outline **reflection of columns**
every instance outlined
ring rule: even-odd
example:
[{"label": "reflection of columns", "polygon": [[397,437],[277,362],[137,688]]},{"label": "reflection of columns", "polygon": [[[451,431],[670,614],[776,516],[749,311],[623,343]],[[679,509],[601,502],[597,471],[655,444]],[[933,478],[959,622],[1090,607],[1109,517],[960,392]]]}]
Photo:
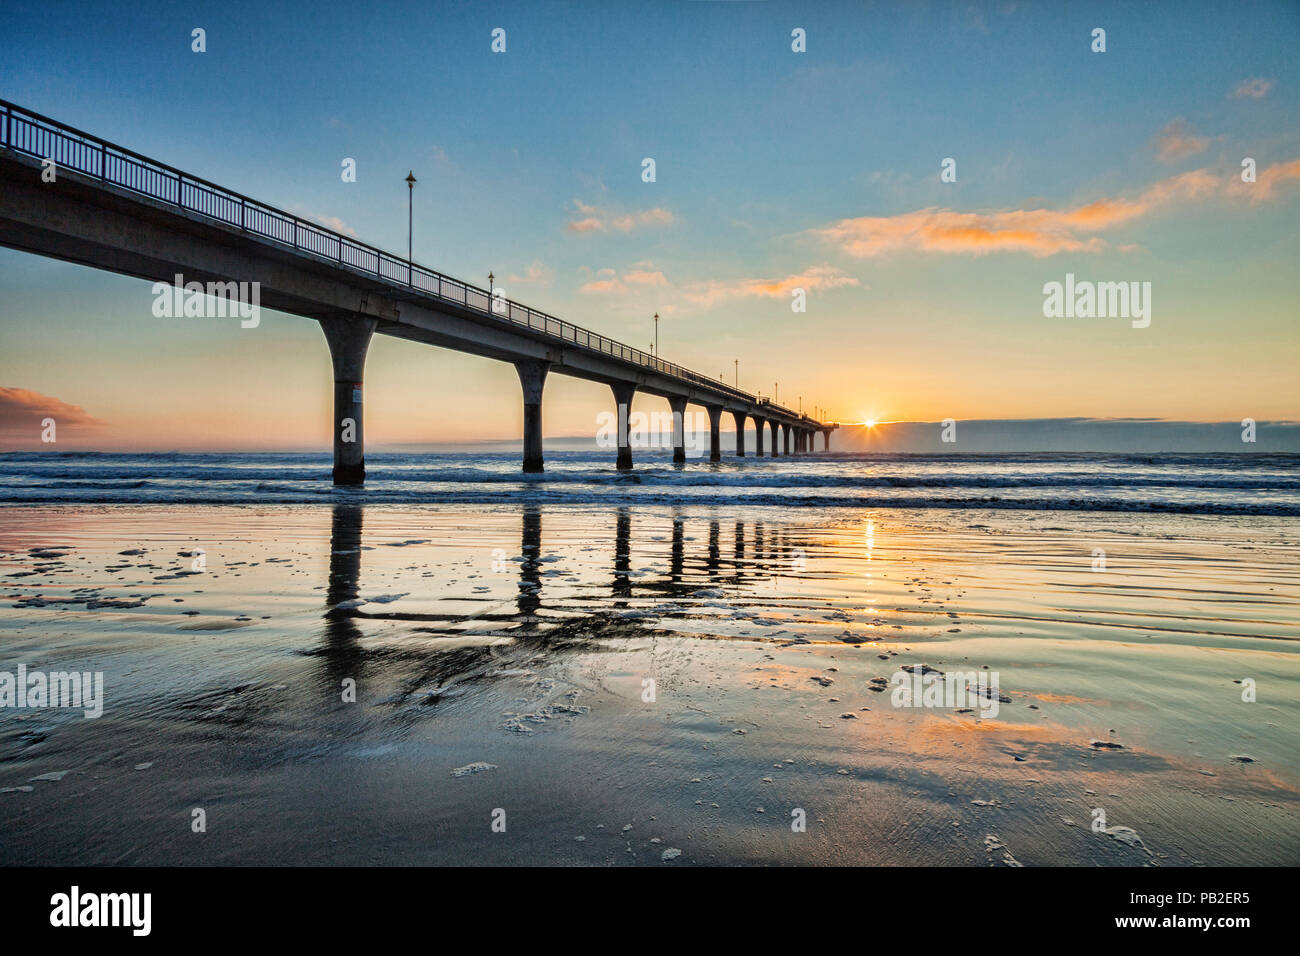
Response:
[{"label": "reflection of columns", "polygon": [[780,424],[774,419],[769,422],[771,430],[771,437],[772,457],[779,457],[781,453],[781,441]]},{"label": "reflection of columns", "polygon": [[523,473],[543,473],[542,420],[541,404],[543,387],[550,366],[544,361],[521,361],[515,363],[523,391],[524,410],[523,417]]},{"label": "reflection of columns", "polygon": [[354,318],[323,318],[319,320],[330,350],[334,377],[334,400],[333,445],[334,454],[333,481],[339,485],[361,485],[365,480],[362,401],[363,375],[367,349],[376,324],[374,319],[359,316]]},{"label": "reflection of columns", "polygon": [[627,507],[619,507],[616,512],[616,531],[613,594],[620,597],[630,597],[632,592],[630,577],[630,515]]},{"label": "reflection of columns", "polygon": [[360,679],[365,657],[360,643],[363,635],[352,610],[337,608],[339,604],[355,600],[358,596],[362,551],[362,507],[352,503],[341,503],[333,506],[329,546],[329,572],[326,597],[325,631],[326,645],[323,657],[326,679],[333,689],[345,678]]},{"label": "reflection of columns", "polygon": [[755,417],[756,446],[755,453],[758,458],[764,456],[764,432],[767,426],[766,421],[761,418]]},{"label": "reflection of columns", "polygon": [[326,602],[331,609],[341,602],[356,600],[359,590],[358,584],[361,562],[362,509],[358,504],[338,504],[333,507],[330,540],[329,573]]},{"label": "reflection of columns", "polygon": [[684,522],[680,516],[674,516],[673,520],[670,565],[670,580],[675,584],[679,584],[682,578],[684,558]]},{"label": "reflection of columns", "polygon": [[717,406],[706,406],[710,424],[710,462],[717,462],[721,460],[719,427],[722,408]]},{"label": "reflection of columns", "polygon": [[522,517],[521,556],[518,607],[521,615],[533,615],[540,605],[541,576],[540,567],[541,511],[535,504],[524,505]]},{"label": "reflection of columns", "polygon": [[709,578],[713,578],[720,565],[720,528],[718,520],[711,520],[709,525],[708,554],[706,569]]},{"label": "reflection of columns", "polygon": [[736,437],[736,453],[737,457],[745,457],[745,426],[747,417],[745,412],[741,411],[734,411],[732,412],[735,423]]},{"label": "reflection of columns", "polygon": [[673,463],[682,463],[686,462],[685,447],[685,411],[687,404],[687,399],[683,397],[674,397],[668,399],[673,418],[673,432],[674,444]]},{"label": "reflection of columns", "polygon": [[629,425],[630,407],[635,391],[635,385],[627,383],[611,383],[617,407],[617,469],[622,470],[630,470],[633,466],[629,438]]}]

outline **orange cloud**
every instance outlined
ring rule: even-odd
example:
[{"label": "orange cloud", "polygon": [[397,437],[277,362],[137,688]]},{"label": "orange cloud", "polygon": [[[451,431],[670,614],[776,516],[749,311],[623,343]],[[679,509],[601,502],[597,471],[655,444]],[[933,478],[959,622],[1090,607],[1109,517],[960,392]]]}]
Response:
[{"label": "orange cloud", "polygon": [[698,305],[711,306],[722,301],[752,297],[787,298],[795,288],[813,291],[850,286],[861,286],[859,280],[829,265],[821,265],[808,268],[801,273],[775,279],[747,278],[693,283],[683,287],[682,292],[689,301]]},{"label": "orange cloud", "polygon": [[668,281],[662,271],[653,271],[643,268],[632,269],[619,278],[615,270],[606,268],[598,271],[595,278],[580,287],[578,292],[588,294],[628,293],[634,286],[641,287],[668,286]]},{"label": "orange cloud", "polygon": [[1157,158],[1163,162],[1174,162],[1202,152],[1209,146],[1209,137],[1194,136],[1190,125],[1180,118],[1169,123],[1158,133],[1155,139],[1157,147]]},{"label": "orange cloud", "polygon": [[535,260],[526,267],[522,274],[508,274],[503,281],[514,284],[537,284],[545,287],[549,287],[554,277],[554,271],[545,265],[539,260]]},{"label": "orange cloud", "polygon": [[1271,166],[1258,173],[1254,183],[1241,182],[1239,175],[1234,178],[1231,188],[1232,195],[1249,198],[1252,204],[1274,199],[1284,184],[1300,180],[1300,157],[1293,160]]},{"label": "orange cloud", "polygon": [[[635,293],[648,288],[669,288],[693,305],[708,307],[721,302],[754,297],[787,298],[796,287],[809,292],[841,287],[860,286],[860,281],[829,265],[809,267],[802,272],[779,278],[745,278],[694,282],[676,286],[669,282],[663,272],[640,266],[619,276],[614,269],[605,268],[594,273],[592,279],[580,287],[579,291],[588,294],[620,294]],[[658,309],[666,314],[675,310],[671,304],[665,303]]]},{"label": "orange cloud", "polygon": [[43,427],[42,423],[45,418],[54,419],[58,433],[86,434],[104,428],[106,423],[90,415],[82,408],[31,390],[13,387],[0,387],[0,434],[10,439],[29,439],[34,442],[39,442]]},{"label": "orange cloud", "polygon": [[1250,195],[1255,202],[1273,198],[1282,184],[1300,178],[1300,159],[1263,170],[1254,184],[1241,184],[1237,178],[1226,180],[1203,168],[1160,180],[1132,199],[1120,197],[1105,198],[1071,209],[1006,210],[980,213],[962,212],[933,207],[887,217],[861,217],[845,219],[809,233],[837,246],[855,258],[870,258],[895,252],[914,251],[980,255],[996,252],[1023,252],[1039,258],[1062,252],[1098,252],[1107,247],[1106,241],[1093,234],[1137,220],[1163,207],[1200,201],[1219,195]]},{"label": "orange cloud", "polygon": [[607,231],[611,229],[625,233],[641,226],[663,226],[672,224],[676,219],[669,210],[658,207],[633,213],[614,214],[574,199],[575,210],[584,217],[567,223],[566,228],[570,231],[582,233]]}]

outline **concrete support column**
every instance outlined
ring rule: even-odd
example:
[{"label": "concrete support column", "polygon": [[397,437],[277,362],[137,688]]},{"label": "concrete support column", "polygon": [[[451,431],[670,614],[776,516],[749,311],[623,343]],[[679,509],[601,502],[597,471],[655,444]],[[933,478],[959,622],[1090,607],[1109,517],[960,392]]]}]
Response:
[{"label": "concrete support column", "polygon": [[735,423],[736,433],[736,453],[737,457],[745,457],[745,427],[747,416],[745,412],[741,411],[734,411],[732,412]]},{"label": "concrete support column", "polygon": [[755,455],[762,458],[764,454],[764,434],[767,424],[765,420],[761,418],[755,417],[756,444]]},{"label": "concrete support column", "polygon": [[720,420],[723,409],[717,406],[706,406],[710,424],[710,462],[717,462],[721,460],[720,443]]},{"label": "concrete support column", "polygon": [[635,385],[627,383],[611,383],[617,407],[617,470],[631,470],[633,466],[629,436],[629,426],[630,408],[635,391]]},{"label": "concrete support column", "polygon": [[539,473],[544,472],[542,436],[542,393],[549,366],[547,362],[539,361],[516,361],[515,366],[522,386],[524,407],[523,414],[523,464],[522,469],[524,473]]},{"label": "concrete support column", "polygon": [[319,320],[330,350],[334,380],[333,446],[334,454],[333,480],[336,485],[361,485],[365,480],[362,396],[365,358],[376,323],[374,319],[359,316],[352,318],[324,318]]},{"label": "concrete support column", "polygon": [[673,463],[682,463],[686,462],[685,445],[685,413],[688,400],[684,397],[668,399],[673,418],[673,434],[674,442]]},{"label": "concrete support column", "polygon": [[772,457],[779,457],[781,454],[781,427],[779,422],[773,420],[769,422],[771,429],[771,435]]},{"label": "concrete support column", "polygon": [[824,432],[824,450],[829,453],[830,450],[831,432],[830,428]]},{"label": "concrete support column", "polygon": [[787,424],[784,428],[784,453],[788,456],[792,454],[793,434],[793,427]]}]

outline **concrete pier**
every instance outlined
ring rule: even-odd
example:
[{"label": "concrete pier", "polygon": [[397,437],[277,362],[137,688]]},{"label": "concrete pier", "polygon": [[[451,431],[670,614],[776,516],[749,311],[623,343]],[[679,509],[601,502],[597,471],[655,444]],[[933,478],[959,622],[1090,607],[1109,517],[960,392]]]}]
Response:
[{"label": "concrete pier", "polygon": [[540,473],[544,471],[542,433],[542,393],[549,367],[545,361],[521,361],[515,363],[523,391],[523,419],[524,441],[522,469],[524,473]]},{"label": "concrete pier", "polygon": [[686,459],[685,448],[685,415],[687,403],[686,397],[676,397],[668,399],[673,418],[673,438],[674,442],[673,463],[678,464],[685,463]]},{"label": "concrete pier", "polygon": [[629,436],[629,426],[630,408],[636,389],[634,385],[615,381],[610,386],[615,398],[617,418],[617,462],[616,466],[618,470],[631,470],[633,466]]},{"label": "concrete pier", "polygon": [[[725,411],[736,419],[736,457],[746,455],[745,424],[754,418],[756,454],[790,455],[794,439],[800,452],[812,450],[816,431],[823,430],[827,449],[834,423],[817,421],[720,378],[700,374],[514,300],[498,304],[492,292],[441,273],[350,236],[204,180],[0,99],[0,246],[154,282],[217,285],[253,283],[260,289],[255,308],[318,320],[329,345],[333,369],[333,480],[342,486],[365,481],[363,385],[367,347],[375,333],[516,366],[523,397],[523,472],[544,470],[542,406],[545,382],[552,373],[611,386],[618,409],[617,466],[631,469],[630,418],[632,397],[639,392],[667,399],[674,412],[674,462],[684,464],[687,402],[709,410],[711,462],[721,460],[719,420]],[[41,175],[49,155],[60,156],[57,188],[46,183]],[[240,323],[252,346],[262,314],[242,315]]]},{"label": "concrete pier", "polygon": [[362,395],[366,354],[376,325],[375,319],[359,316],[352,318],[323,318],[319,321],[328,343],[332,361],[334,382],[333,449],[334,453],[333,482],[337,485],[361,485],[365,479]]},{"label": "concrete pier", "polygon": [[710,424],[710,462],[717,462],[721,460],[720,436],[720,421],[723,409],[719,406],[706,406]]}]

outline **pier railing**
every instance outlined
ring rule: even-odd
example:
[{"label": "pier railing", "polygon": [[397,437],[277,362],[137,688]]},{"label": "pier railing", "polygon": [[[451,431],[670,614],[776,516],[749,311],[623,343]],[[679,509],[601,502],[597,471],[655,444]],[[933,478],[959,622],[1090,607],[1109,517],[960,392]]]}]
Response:
[{"label": "pier railing", "polygon": [[[585,348],[755,404],[757,397],[719,379],[714,379],[468,283],[453,278],[268,205],[8,102],[0,99],[0,146],[35,158],[52,160],[59,169],[68,169],[291,248],[298,253],[380,279],[386,283],[457,304],[491,318],[526,328],[579,348]],[[770,411],[794,418],[802,417],[797,412],[765,402]]]}]

